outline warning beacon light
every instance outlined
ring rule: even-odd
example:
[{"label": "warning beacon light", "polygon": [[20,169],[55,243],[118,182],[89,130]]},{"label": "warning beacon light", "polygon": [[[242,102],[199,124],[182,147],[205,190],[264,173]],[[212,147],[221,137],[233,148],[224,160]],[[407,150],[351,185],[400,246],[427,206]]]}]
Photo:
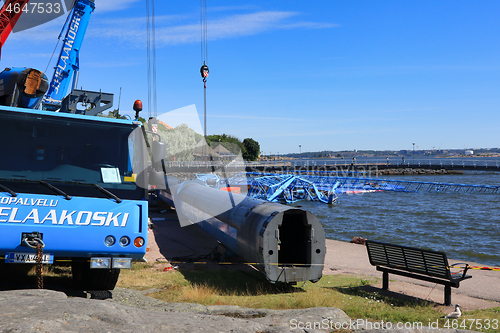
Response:
[{"label": "warning beacon light", "polygon": [[136,112],[135,118],[138,119],[139,117],[139,112],[143,110],[142,101],[140,100],[136,100],[134,103],[133,108],[134,112],[135,110]]}]

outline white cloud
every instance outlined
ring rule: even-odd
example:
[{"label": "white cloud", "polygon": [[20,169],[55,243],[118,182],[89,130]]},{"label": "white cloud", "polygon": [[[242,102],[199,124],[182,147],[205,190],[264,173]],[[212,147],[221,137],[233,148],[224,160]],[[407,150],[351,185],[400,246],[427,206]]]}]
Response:
[{"label": "white cloud", "polygon": [[[233,15],[214,20],[208,20],[208,40],[216,40],[246,36],[259,34],[268,31],[283,29],[296,29],[300,28],[313,29],[320,29],[336,27],[336,24],[297,21],[297,22],[290,21],[299,15],[297,12],[278,11],[263,11],[255,13]],[[156,44],[158,48],[167,45],[181,44],[199,42],[200,38],[200,29],[199,22],[173,25],[172,22],[184,21],[190,18],[178,15],[176,16],[158,16],[156,19]],[[145,18],[130,18],[112,22],[106,21],[101,23],[102,27],[94,30],[102,37],[116,38],[133,45],[142,47],[146,39]],[[136,27],[136,29],[130,29],[131,26]]]},{"label": "white cloud", "polygon": [[210,13],[219,12],[231,11],[242,10],[257,10],[261,7],[255,5],[245,4],[247,5],[243,5],[223,6],[211,6],[207,8],[207,10],[210,16]]},{"label": "white cloud", "polygon": [[[217,40],[261,34],[270,31],[282,29],[322,29],[335,27],[337,25],[328,23],[308,22],[298,20],[299,13],[287,11],[262,11],[246,14],[235,14],[208,21],[208,40]],[[92,18],[84,40],[97,38],[101,41],[117,41],[125,48],[143,48],[146,41],[146,17],[120,18],[105,18],[105,15],[97,15]],[[158,48],[169,45],[196,43],[200,41],[200,29],[198,17],[183,15],[157,15],[155,19],[156,23],[156,44]],[[21,48],[25,48],[28,41],[31,46],[33,43],[56,44],[57,38],[66,19],[66,15],[42,25],[11,35],[9,43],[17,44]],[[96,13],[102,13],[124,9],[131,6],[140,0],[123,0],[119,2],[108,0],[96,0]]]}]

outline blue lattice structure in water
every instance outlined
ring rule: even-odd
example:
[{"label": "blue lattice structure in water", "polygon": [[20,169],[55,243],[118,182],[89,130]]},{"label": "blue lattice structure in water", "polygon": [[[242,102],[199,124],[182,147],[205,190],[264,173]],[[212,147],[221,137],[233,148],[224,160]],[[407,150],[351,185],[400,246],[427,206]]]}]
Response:
[{"label": "blue lattice structure in water", "polygon": [[301,177],[293,175],[265,175],[267,176],[256,177],[252,180],[249,192],[249,196],[273,202],[285,202],[290,203],[301,200],[319,201],[330,204],[336,201],[337,197],[335,191],[340,184],[337,182],[328,187],[324,186],[320,188],[310,181]]},{"label": "blue lattice structure in water", "polygon": [[[374,178],[345,176],[341,173],[333,172],[302,172],[300,178],[310,182],[315,185],[318,190],[324,190],[331,189],[335,183],[339,183],[335,190],[336,193],[344,193],[352,191],[366,192],[381,191],[412,192],[443,193],[484,194],[500,194],[500,185],[478,185],[450,183],[428,182],[398,180],[378,179]],[[248,184],[253,184],[252,180],[258,178],[266,176],[276,176],[275,174],[263,173],[247,173],[231,178],[237,181],[243,181],[243,179],[247,179]]]},{"label": "blue lattice structure in water", "polygon": [[287,174],[262,173],[256,172],[238,173],[227,179],[223,180],[214,175],[197,174],[197,178],[214,187],[233,186],[243,186],[248,188],[248,195],[257,198],[273,202],[283,202],[290,203],[302,200],[319,201],[325,203],[334,203],[338,198],[337,194],[348,193],[361,193],[383,191],[406,192],[447,193],[478,194],[500,194],[500,185],[479,185],[448,183],[428,182],[380,179],[364,177],[359,177],[365,174],[355,172],[316,172],[291,172]]}]

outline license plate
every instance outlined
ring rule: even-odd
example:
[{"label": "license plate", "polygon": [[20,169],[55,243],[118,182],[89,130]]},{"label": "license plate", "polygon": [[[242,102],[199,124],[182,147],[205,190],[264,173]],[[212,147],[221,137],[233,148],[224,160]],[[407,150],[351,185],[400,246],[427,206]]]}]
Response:
[{"label": "license plate", "polygon": [[[10,253],[6,253],[5,262],[8,263],[37,263],[37,254],[33,253],[8,252]],[[49,254],[43,254],[42,257],[42,263],[45,264],[52,264],[53,262],[53,254],[47,253]]]}]

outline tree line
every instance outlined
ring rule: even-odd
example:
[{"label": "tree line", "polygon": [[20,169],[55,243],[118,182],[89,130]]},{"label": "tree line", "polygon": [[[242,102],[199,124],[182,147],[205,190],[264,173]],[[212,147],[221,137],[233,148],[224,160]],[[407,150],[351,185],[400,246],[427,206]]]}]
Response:
[{"label": "tree line", "polygon": [[[167,153],[166,160],[173,161],[190,161],[194,160],[196,145],[203,139],[203,135],[196,132],[185,124],[182,124],[174,128],[169,128],[159,121],[157,129],[158,134],[167,145]],[[260,145],[257,141],[251,138],[246,138],[242,141],[234,136],[225,134],[208,135],[206,139],[207,144],[213,149],[220,144],[232,154],[237,155],[241,154],[243,160],[254,161],[259,157]],[[102,114],[101,116],[110,118],[125,119],[127,117],[120,115],[118,108],[112,111],[109,111],[107,115]],[[147,120],[139,116],[138,120],[142,122],[145,127],[148,128]]]}]

